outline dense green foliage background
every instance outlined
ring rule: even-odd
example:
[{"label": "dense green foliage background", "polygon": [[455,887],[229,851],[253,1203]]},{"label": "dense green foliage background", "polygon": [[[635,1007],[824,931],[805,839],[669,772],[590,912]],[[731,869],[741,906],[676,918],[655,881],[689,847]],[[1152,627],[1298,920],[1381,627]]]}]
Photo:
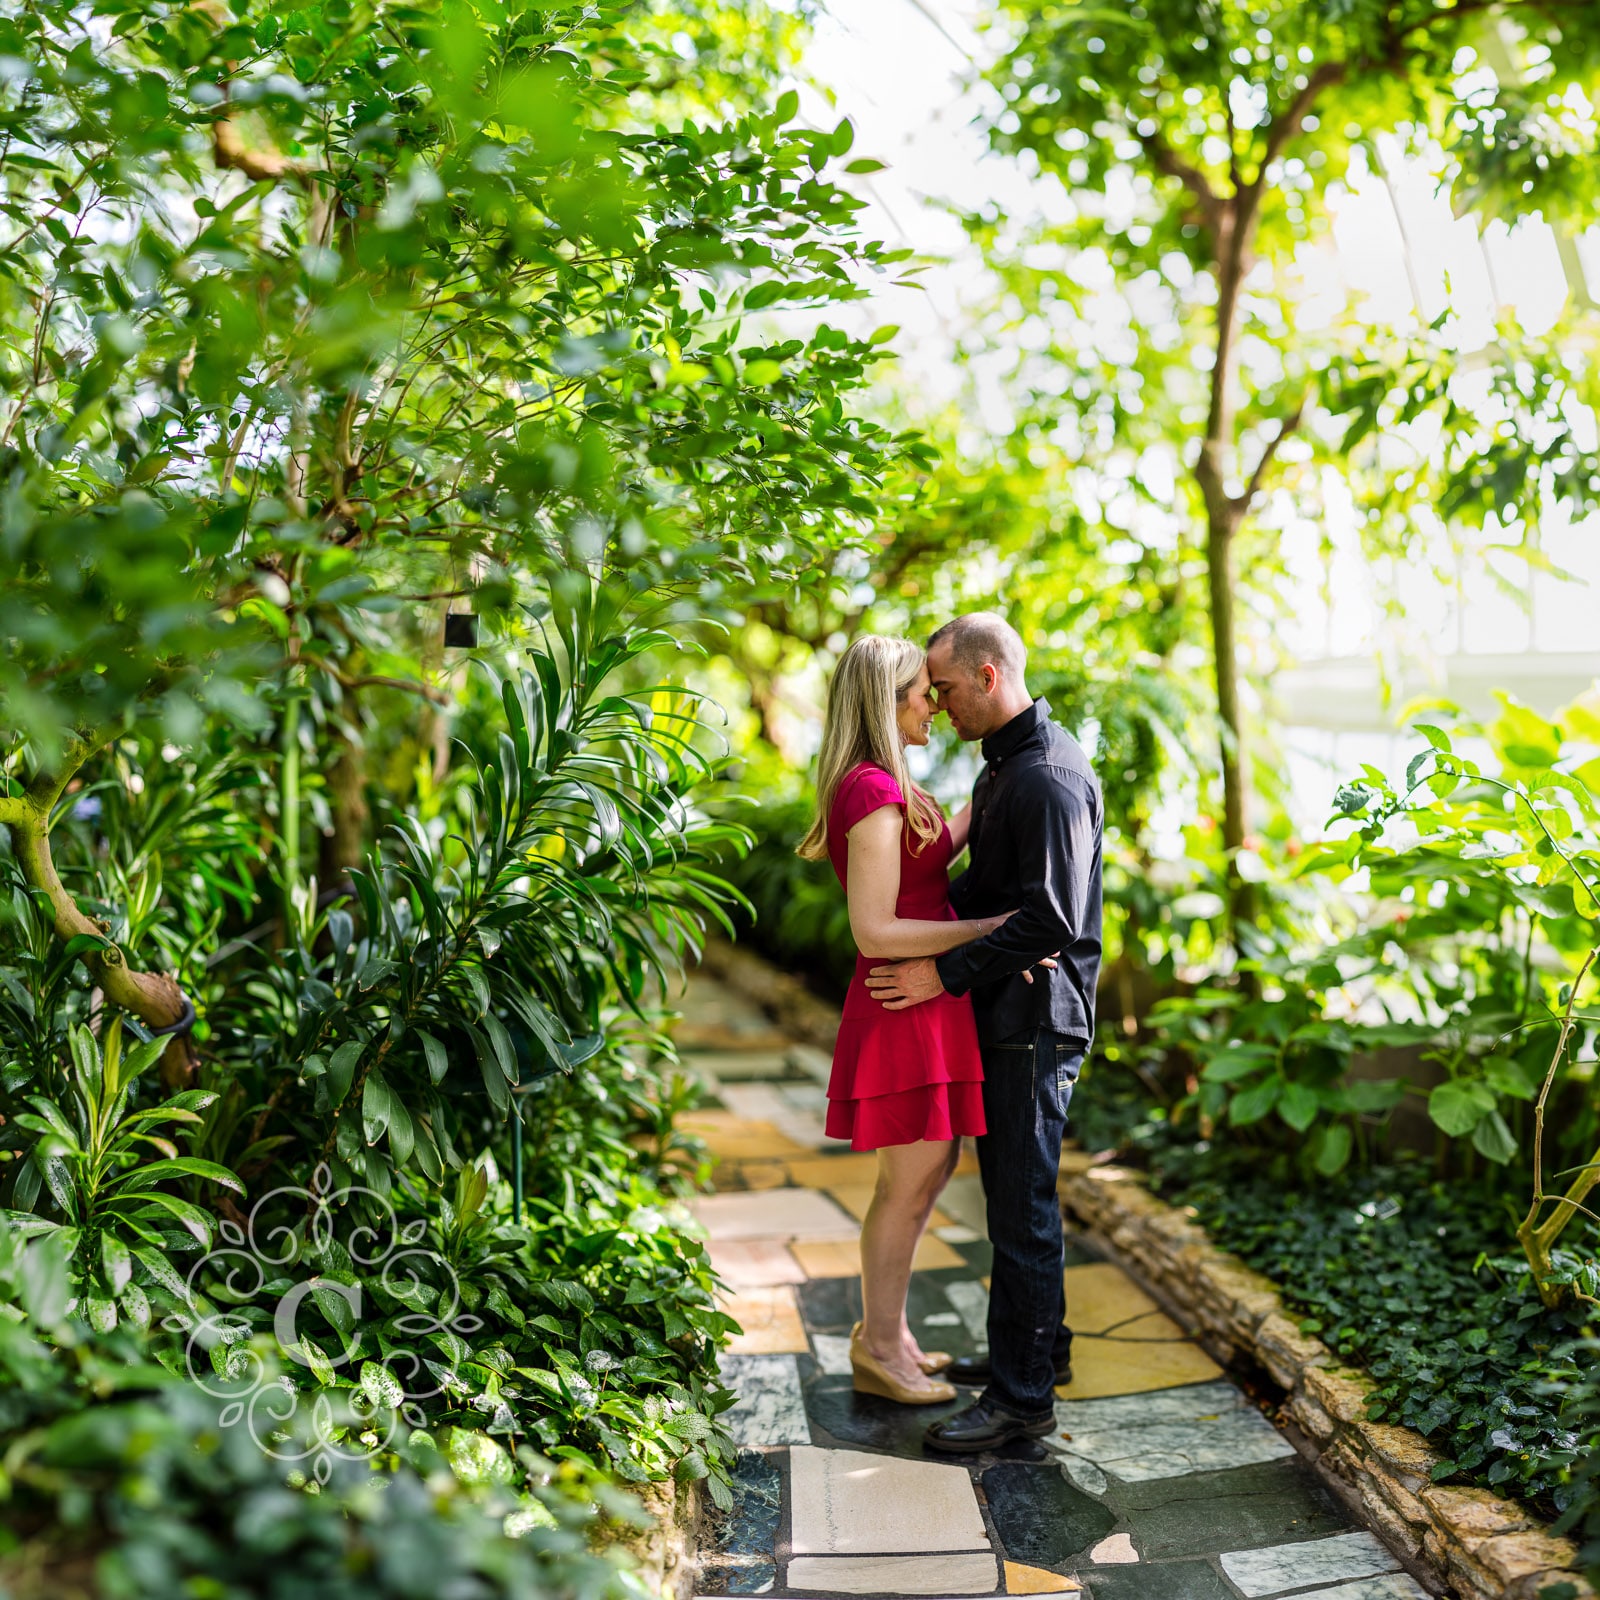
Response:
[{"label": "dense green foliage background", "polygon": [[[0,896],[0,1413],[7,1436],[0,1580],[22,1593],[351,1592],[625,1593],[635,1581],[591,1549],[628,1520],[615,1483],[726,1482],[714,1280],[679,1202],[705,1169],[673,1124],[689,1102],[664,1025],[672,975],[721,926],[829,988],[852,959],[837,886],[795,856],[821,682],[860,631],[924,633],[958,609],[999,607],[1029,640],[1032,685],[1090,748],[1107,792],[1107,945],[1100,1040],[1079,1095],[1088,1142],[1146,1160],[1381,1381],[1378,1406],[1443,1440],[1456,1470],[1528,1493],[1600,1547],[1594,1349],[1600,701],[1471,719],[1430,707],[1406,773],[1354,772],[1311,838],[1285,805],[1266,696],[1285,604],[1284,533],[1349,497],[1369,557],[1410,553],[1438,533],[1464,563],[1494,539],[1537,562],[1539,519],[1595,506],[1595,315],[1580,297],[1537,339],[1507,320],[1464,388],[1453,317],[1400,329],[1302,316],[1299,251],[1326,237],[1331,194],[1387,148],[1426,157],[1461,208],[1558,223],[1563,247],[1593,219],[1600,34],[1576,5],[1000,3],[982,113],[994,152],[1070,203],[963,218],[989,289],[958,334],[957,361],[1006,355],[1002,437],[970,407],[928,414],[893,371],[894,329],[838,314],[905,263],[860,232],[852,124],[798,120],[803,13],[709,0],[547,6],[347,0],[295,11],[251,1],[22,0],[0,14]],[[290,1475],[224,1402],[273,1391],[301,1402],[274,1443],[308,1451]],[[291,1251],[252,1287],[217,1264],[254,1221]],[[396,1289],[353,1249],[359,1227],[427,1262]],[[292,1355],[271,1332],[286,1284],[318,1273]],[[958,801],[972,754],[941,743],[933,782]],[[1272,1212],[1252,1171],[1296,1198]],[[317,1196],[345,1195],[330,1239]]]}]

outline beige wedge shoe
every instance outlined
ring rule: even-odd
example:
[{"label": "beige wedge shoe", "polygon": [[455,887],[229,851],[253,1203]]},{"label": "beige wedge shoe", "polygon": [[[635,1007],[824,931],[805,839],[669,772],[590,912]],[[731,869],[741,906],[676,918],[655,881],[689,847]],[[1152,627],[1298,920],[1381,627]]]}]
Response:
[{"label": "beige wedge shoe", "polygon": [[[952,1354],[945,1352],[923,1352],[920,1365],[924,1373],[933,1376],[948,1367],[953,1359]],[[852,1345],[858,1339],[862,1325],[858,1320],[851,1330]]]},{"label": "beige wedge shoe", "polygon": [[956,1390],[950,1383],[931,1381],[920,1387],[908,1386],[866,1349],[860,1338],[860,1323],[852,1331],[850,1351],[854,1390],[905,1405],[924,1405],[944,1402],[956,1398]]}]

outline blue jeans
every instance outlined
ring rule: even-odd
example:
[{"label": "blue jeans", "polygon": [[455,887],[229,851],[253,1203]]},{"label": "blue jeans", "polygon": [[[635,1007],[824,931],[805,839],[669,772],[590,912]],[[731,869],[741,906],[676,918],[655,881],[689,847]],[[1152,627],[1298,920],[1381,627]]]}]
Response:
[{"label": "blue jeans", "polygon": [[1064,1240],[1057,1184],[1068,1106],[1085,1055],[1079,1043],[1042,1028],[1034,1036],[982,1045],[984,1110],[988,1132],[976,1141],[993,1250],[988,1326],[992,1376],[986,1395],[1015,1411],[1037,1416],[1053,1404],[1054,1366],[1070,1355],[1072,1332],[1065,1324]]}]

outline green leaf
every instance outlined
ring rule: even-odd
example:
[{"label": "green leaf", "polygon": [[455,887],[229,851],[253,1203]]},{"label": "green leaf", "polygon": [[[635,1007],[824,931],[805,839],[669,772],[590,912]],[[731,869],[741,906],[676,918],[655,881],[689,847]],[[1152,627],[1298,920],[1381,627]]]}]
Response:
[{"label": "green leaf", "polygon": [[1537,1097],[1538,1083],[1530,1080],[1517,1063],[1504,1057],[1494,1056],[1486,1059],[1480,1064],[1486,1085],[1497,1094],[1517,1099],[1530,1101]]},{"label": "green leaf", "polygon": [[369,1073],[364,1083],[362,1105],[363,1135],[368,1146],[377,1143],[389,1126],[392,1113],[392,1102],[389,1088],[381,1073],[375,1070]]},{"label": "green leaf", "polygon": [[422,1045],[431,1081],[436,1085],[442,1082],[448,1071],[448,1057],[443,1043],[432,1034],[419,1029],[415,1034]]},{"label": "green leaf", "polygon": [[374,1406],[394,1410],[404,1403],[405,1396],[404,1389],[392,1372],[379,1362],[368,1361],[363,1363],[360,1374],[360,1385]]},{"label": "green leaf", "polygon": [[138,1203],[147,1207],[168,1212],[208,1250],[212,1245],[213,1219],[188,1202],[167,1194],[155,1191],[119,1191],[111,1205],[119,1210],[126,1205]]},{"label": "green leaf", "polygon": [[1324,1176],[1333,1177],[1343,1170],[1350,1158],[1353,1141],[1352,1131],[1347,1124],[1340,1122],[1325,1126],[1320,1132],[1321,1136],[1315,1153],[1314,1162],[1315,1169]]},{"label": "green leaf", "polygon": [[101,1236],[101,1249],[102,1267],[106,1281],[114,1294],[119,1292],[130,1282],[132,1270],[132,1259],[128,1246],[107,1232]]},{"label": "green leaf", "polygon": [[1274,1077],[1266,1082],[1241,1091],[1232,1098],[1229,1107],[1230,1122],[1236,1126],[1245,1126],[1260,1120],[1272,1111],[1285,1087],[1284,1080]]},{"label": "green leaf", "polygon": [[1517,1145],[1499,1110],[1492,1110],[1472,1129],[1472,1142],[1474,1147],[1490,1161],[1503,1165],[1509,1162],[1517,1153]]},{"label": "green leaf", "polygon": [[346,1043],[334,1051],[328,1062],[326,1075],[327,1089],[330,1105],[337,1108],[348,1094],[356,1066],[366,1046],[364,1040],[354,1040]]},{"label": "green leaf", "polygon": [[1485,1115],[1493,1112],[1495,1103],[1493,1094],[1483,1083],[1457,1079],[1440,1084],[1429,1095],[1428,1108],[1431,1119],[1446,1134],[1456,1138],[1469,1133]]},{"label": "green leaf", "polygon": [[1291,1081],[1284,1090],[1277,1104],[1277,1112],[1287,1124],[1298,1132],[1304,1133],[1315,1120],[1320,1106],[1319,1096],[1309,1085]]},{"label": "green leaf", "polygon": [[198,1176],[242,1194],[245,1187],[231,1170],[217,1163],[194,1157],[178,1157],[159,1161],[142,1166],[118,1180],[113,1188],[132,1183],[152,1183],[179,1176]]}]

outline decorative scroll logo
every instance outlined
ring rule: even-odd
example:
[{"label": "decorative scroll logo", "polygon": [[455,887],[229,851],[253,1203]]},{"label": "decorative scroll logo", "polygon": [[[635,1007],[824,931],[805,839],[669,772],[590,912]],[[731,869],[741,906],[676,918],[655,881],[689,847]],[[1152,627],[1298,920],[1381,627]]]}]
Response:
[{"label": "decorative scroll logo", "polygon": [[[456,1271],[442,1255],[422,1245],[426,1222],[401,1223],[387,1199],[364,1186],[333,1190],[330,1168],[320,1164],[309,1188],[282,1187],[258,1198],[243,1228],[227,1219],[219,1223],[219,1241],[187,1274],[188,1309],[167,1317],[164,1327],[185,1334],[185,1362],[190,1380],[222,1404],[218,1420],[224,1427],[243,1423],[266,1455],[301,1466],[320,1483],[327,1483],[336,1459],[359,1460],[387,1448],[402,1426],[424,1426],[424,1402],[448,1389],[467,1390],[437,1342],[426,1357],[413,1347],[438,1335],[471,1335],[482,1320],[462,1310]],[[324,1350],[300,1325],[311,1320],[308,1300],[341,1342]],[[253,1337],[264,1331],[262,1313],[270,1308],[272,1338],[289,1370],[280,1371]],[[377,1304],[378,1290],[386,1302],[414,1308],[396,1317]],[[387,1337],[380,1351],[376,1326],[381,1320]]]}]

